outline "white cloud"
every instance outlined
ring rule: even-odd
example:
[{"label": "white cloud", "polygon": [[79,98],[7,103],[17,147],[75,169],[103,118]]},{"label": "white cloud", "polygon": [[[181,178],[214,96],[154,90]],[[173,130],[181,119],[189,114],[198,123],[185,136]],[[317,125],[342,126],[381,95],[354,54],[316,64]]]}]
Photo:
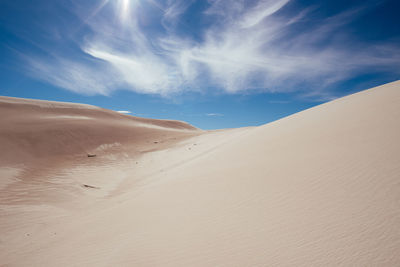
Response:
[{"label": "white cloud", "polygon": [[265,1],[261,1],[254,7],[250,11],[246,12],[245,13],[241,22],[241,26],[244,28],[249,28],[254,26],[258,24],[263,20],[276,12],[284,6],[290,1],[288,0],[266,0],[268,1],[263,0]]},{"label": "white cloud", "polygon": [[86,52],[92,56],[105,61],[112,65],[120,75],[124,83],[138,92],[145,93],[159,94],[164,95],[173,91],[178,88],[179,82],[173,70],[158,57],[151,54],[144,54],[140,55],[132,54],[120,54],[116,51],[111,50],[111,51],[95,49],[87,49]]},{"label": "white cloud", "polygon": [[121,110],[116,112],[119,112],[117,113],[126,114],[131,114],[132,112],[131,111]]},{"label": "white cloud", "polygon": [[162,19],[162,23],[164,27],[168,30],[173,30],[172,26],[173,28],[177,23],[179,23],[179,17],[184,14],[188,7],[192,4],[193,4],[194,0],[168,0],[167,2],[167,6],[164,10],[164,15]]},{"label": "white cloud", "polygon": [[[328,94],[323,90],[328,86],[365,71],[369,68],[400,72],[400,50],[398,46],[381,44],[373,46],[355,42],[342,32],[343,27],[362,12],[362,9],[353,9],[319,21],[315,24],[302,28],[301,32],[293,30],[292,26],[310,16],[311,9],[302,10],[292,15],[278,15],[279,11],[285,9],[290,0],[260,0],[249,6],[249,2],[242,0],[210,0],[210,7],[201,14],[204,18],[212,19],[216,22],[202,29],[191,28],[179,19],[188,9],[192,1],[168,0],[164,7],[153,0],[145,3],[137,0],[125,0],[109,1],[105,0],[88,17],[82,19],[92,32],[86,36],[83,43],[79,44],[82,50],[91,61],[74,60],[58,57],[52,61],[36,59],[29,61],[35,75],[48,82],[73,91],[88,94],[108,94],[115,90],[122,88],[141,93],[157,94],[166,96],[188,90],[202,90],[202,88],[216,88],[228,93],[239,93],[254,90],[277,92],[294,91],[307,87],[307,94],[311,96]],[[158,23],[166,28],[163,35],[144,30],[142,22],[154,19],[143,6],[152,4],[165,13]],[[200,31],[201,41],[191,37],[190,30]],[[174,31],[182,27],[187,35],[178,34]],[[344,39],[348,44],[342,45]]]},{"label": "white cloud", "polygon": [[225,116],[223,114],[219,113],[207,113],[206,116],[216,117]]},{"label": "white cloud", "polygon": [[[96,95],[94,94],[108,95],[119,82],[119,73],[117,73],[112,69],[101,64],[86,64],[57,57],[45,62],[38,58],[27,58],[30,68],[28,71],[33,76],[39,78],[50,83],[77,93],[80,93],[88,95]],[[103,74],[107,72],[107,76]]]}]

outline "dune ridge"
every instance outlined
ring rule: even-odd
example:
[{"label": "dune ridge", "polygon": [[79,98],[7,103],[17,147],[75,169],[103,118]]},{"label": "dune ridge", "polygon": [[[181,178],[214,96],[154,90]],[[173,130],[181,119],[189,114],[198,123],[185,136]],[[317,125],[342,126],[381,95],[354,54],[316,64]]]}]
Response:
[{"label": "dune ridge", "polygon": [[[73,201],[66,195],[63,201],[56,202],[37,191],[37,202],[24,195],[9,195],[0,212],[0,264],[15,266],[269,266],[394,266],[400,265],[400,122],[400,80],[341,98],[259,127],[212,131],[201,131],[182,123],[167,122],[168,127],[180,130],[161,131],[174,141],[158,147],[154,137],[149,143],[140,139],[149,134],[160,137],[159,128],[129,126],[132,133],[138,129],[144,133],[136,139],[119,132],[119,150],[113,159],[108,151],[98,161],[89,161],[84,168],[74,165],[77,171],[71,174],[71,166],[58,168],[67,174],[63,176],[53,172],[50,178],[37,180],[36,187],[46,187],[45,181],[52,181],[58,190],[71,187],[70,180],[78,179],[81,183],[100,188],[88,187],[73,191]],[[93,117],[102,112],[98,129],[109,123],[107,115],[122,121],[116,128],[126,130],[128,121],[137,120],[103,110],[89,111],[67,113],[64,109],[57,115]],[[14,187],[17,193],[29,189],[25,183],[6,183],[1,192]],[[104,136],[97,139],[107,151],[107,144],[116,143],[107,139],[110,132],[103,132]],[[88,119],[77,119],[64,127],[78,127],[80,121],[87,123]],[[9,156],[2,155],[0,161],[6,168],[10,161]],[[12,139],[11,133],[0,139],[2,145]],[[121,177],[115,184],[109,181],[112,176],[119,173]],[[131,156],[123,160],[118,156],[122,150]],[[19,152],[21,157],[28,151],[34,155],[36,148]],[[12,118],[10,113],[10,120],[17,125],[21,117]],[[18,177],[19,172],[7,171]],[[41,120],[31,119],[34,124]],[[98,181],[105,181],[100,187]],[[82,138],[77,134],[74,139]]]}]

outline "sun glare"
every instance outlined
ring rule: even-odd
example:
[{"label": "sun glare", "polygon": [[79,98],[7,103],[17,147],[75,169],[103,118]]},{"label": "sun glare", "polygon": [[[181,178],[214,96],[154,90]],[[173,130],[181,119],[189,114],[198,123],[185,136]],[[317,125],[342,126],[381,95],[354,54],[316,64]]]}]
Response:
[{"label": "sun glare", "polygon": [[125,13],[129,8],[130,0],[122,0],[122,9]]},{"label": "sun glare", "polygon": [[120,11],[121,19],[122,21],[126,21],[129,16],[130,10],[131,0],[120,0],[119,7],[120,5]]}]

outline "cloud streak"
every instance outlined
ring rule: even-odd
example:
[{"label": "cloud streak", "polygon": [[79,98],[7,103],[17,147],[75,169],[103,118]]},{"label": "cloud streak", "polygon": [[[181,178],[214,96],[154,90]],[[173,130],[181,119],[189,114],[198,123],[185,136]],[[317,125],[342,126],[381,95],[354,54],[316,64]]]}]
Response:
[{"label": "cloud streak", "polygon": [[131,114],[132,112],[131,111],[121,110],[122,111],[117,111],[118,113],[125,114]]},{"label": "cloud streak", "polygon": [[[367,45],[354,39],[344,31],[345,26],[363,13],[363,8],[353,8],[315,21],[313,12],[317,7],[293,10],[290,0],[266,0],[256,1],[218,0],[210,1],[208,7],[194,11],[191,8],[195,1],[170,0],[160,3],[155,0],[145,2],[137,0],[119,0],[117,1],[104,1],[86,18],[81,14],[82,19],[90,30],[84,33],[82,39],[78,44],[85,57],[74,60],[59,55],[51,60],[38,58],[29,61],[33,75],[53,84],[79,93],[90,94],[109,94],[115,90],[126,89],[141,93],[167,96],[187,91],[212,89],[228,93],[304,91],[304,95],[319,96],[327,94],[326,88],[357,75],[373,71],[400,72],[400,50],[397,44],[378,43]],[[190,25],[183,17],[191,15],[205,22],[198,25]],[[151,16],[152,12],[160,12],[159,16]],[[316,23],[312,23],[311,16]]]},{"label": "cloud streak", "polygon": [[206,116],[213,117],[218,117],[225,116],[223,114],[219,113],[207,113]]}]

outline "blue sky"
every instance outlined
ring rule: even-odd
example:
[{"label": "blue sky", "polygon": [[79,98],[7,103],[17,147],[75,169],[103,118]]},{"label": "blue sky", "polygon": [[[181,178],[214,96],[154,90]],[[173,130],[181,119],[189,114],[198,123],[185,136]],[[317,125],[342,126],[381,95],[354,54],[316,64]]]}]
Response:
[{"label": "blue sky", "polygon": [[400,8],[400,2],[396,0],[331,1],[303,0],[207,0],[200,1],[184,0],[17,0],[1,0],[0,5],[0,95],[51,100],[87,103],[115,110],[128,111],[137,116],[183,120],[203,129],[228,128],[263,124],[330,100],[400,78],[400,18],[397,13]]}]

